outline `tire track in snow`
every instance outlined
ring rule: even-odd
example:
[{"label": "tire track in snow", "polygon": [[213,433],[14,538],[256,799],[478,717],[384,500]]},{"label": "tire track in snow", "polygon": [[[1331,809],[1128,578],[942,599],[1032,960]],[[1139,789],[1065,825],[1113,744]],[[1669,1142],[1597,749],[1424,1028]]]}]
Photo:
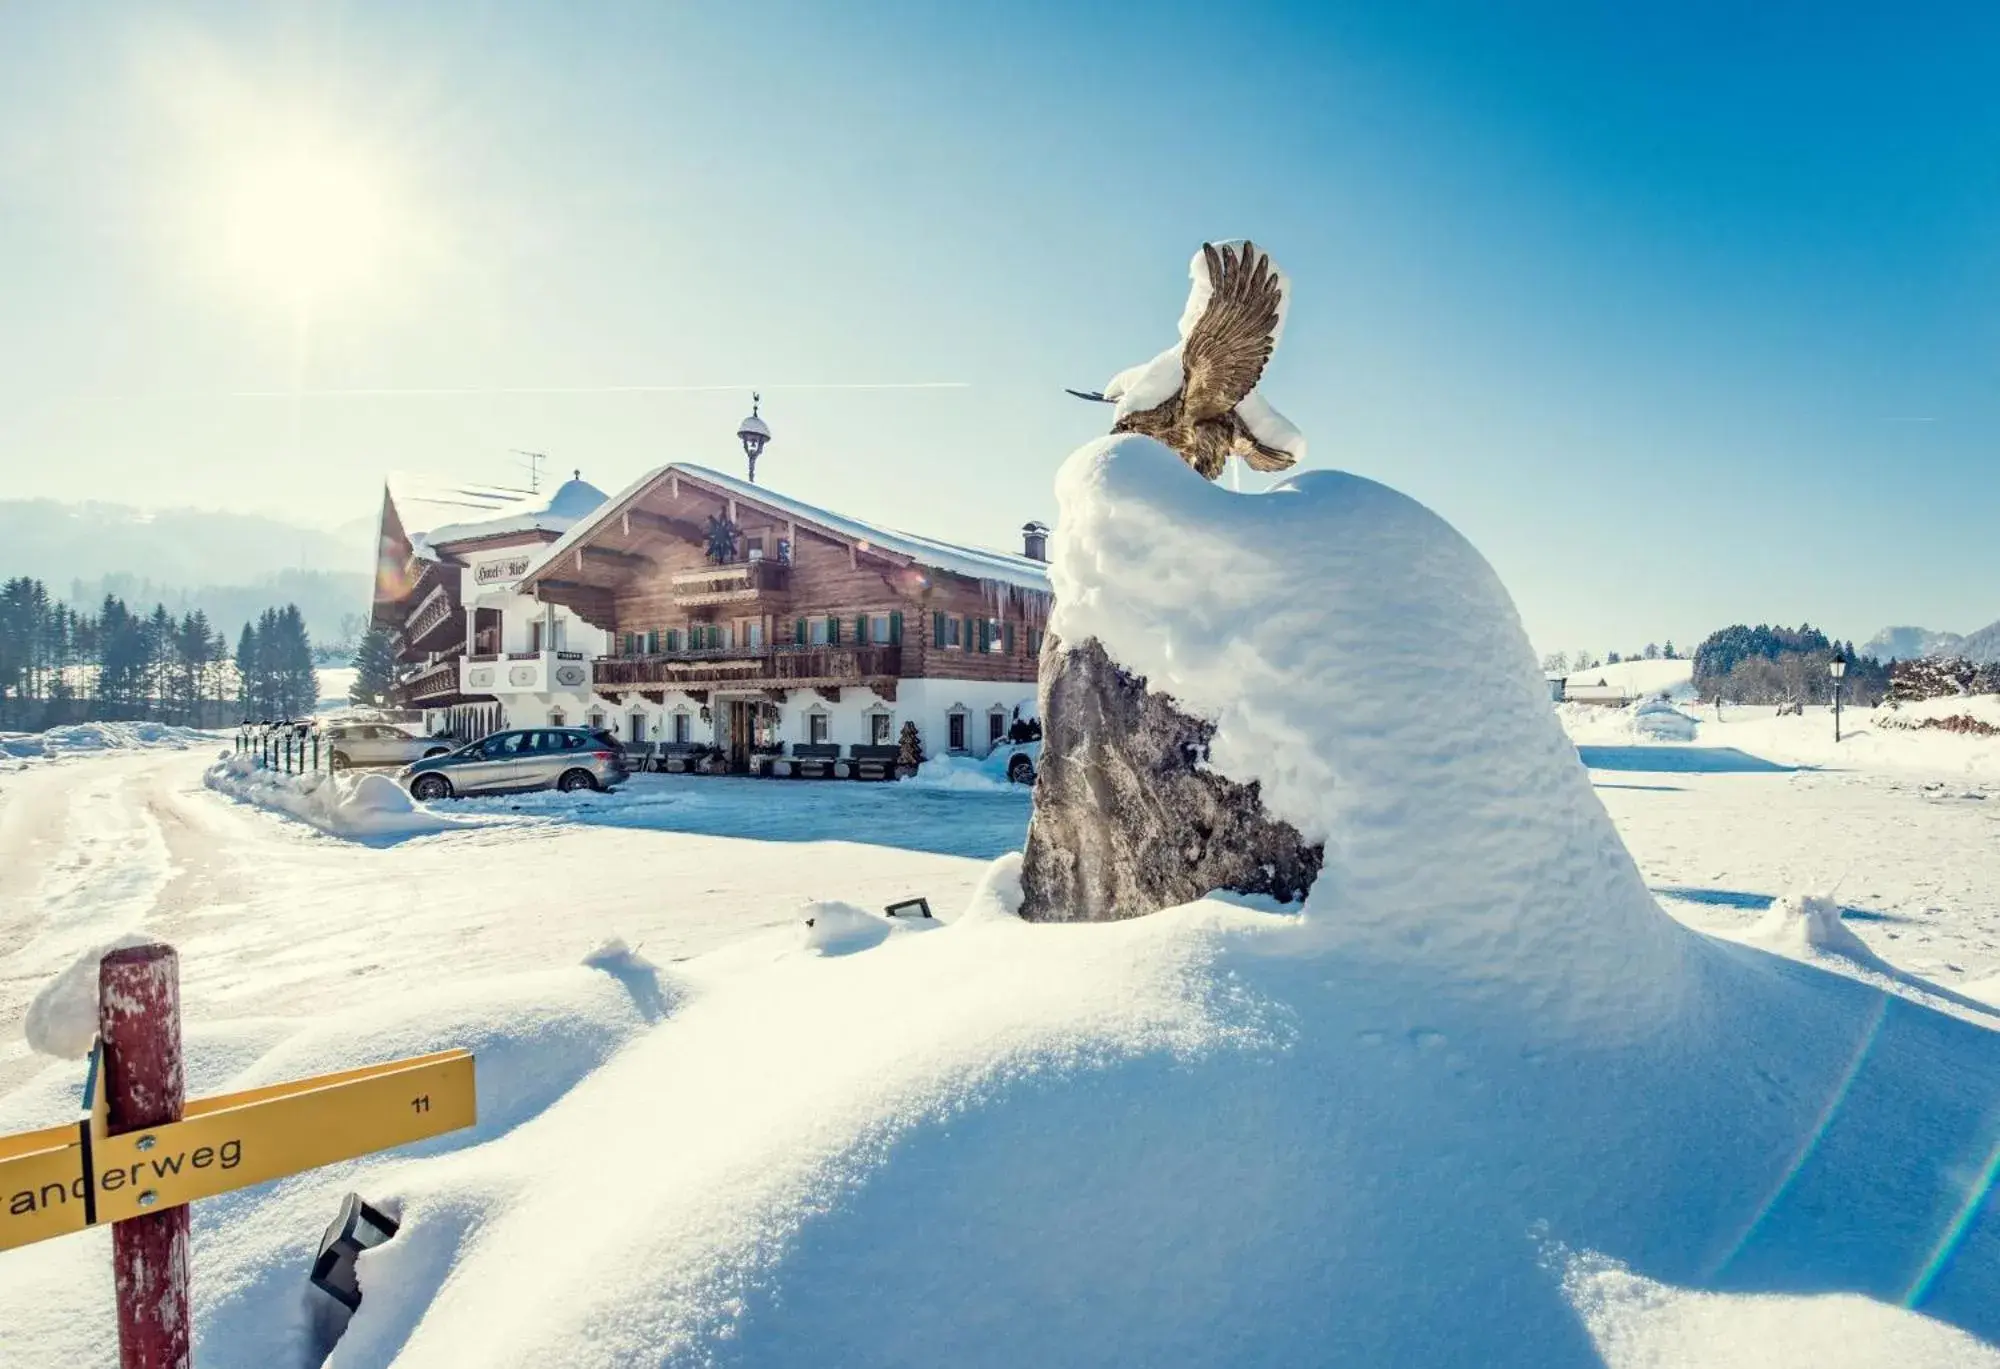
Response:
[{"label": "tire track in snow", "polygon": [[61,797],[60,834],[52,845],[42,846],[40,877],[25,904],[10,910],[9,938],[17,947],[0,958],[0,1091],[39,1066],[19,1034],[27,1004],[43,984],[91,946],[122,933],[144,927],[160,895],[173,876],[173,866],[160,824],[147,805],[139,766],[109,761],[70,768],[57,792]]}]

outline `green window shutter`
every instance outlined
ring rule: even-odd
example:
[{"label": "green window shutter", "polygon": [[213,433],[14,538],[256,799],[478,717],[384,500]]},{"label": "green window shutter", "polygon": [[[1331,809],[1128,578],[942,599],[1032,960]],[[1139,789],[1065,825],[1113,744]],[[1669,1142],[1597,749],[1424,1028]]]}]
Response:
[{"label": "green window shutter", "polygon": [[934,647],[942,649],[946,644],[946,638],[945,615],[940,612],[933,612],[933,629]]},{"label": "green window shutter", "polygon": [[890,643],[899,645],[902,640],[902,615],[900,611],[893,611],[890,615]]},{"label": "green window shutter", "polygon": [[1012,656],[1015,652],[1015,628],[1013,623],[1009,622],[1003,626],[1004,646],[1005,654]]},{"label": "green window shutter", "polygon": [[840,639],[841,623],[837,616],[829,615],[827,619],[827,639],[829,645],[839,645]]},{"label": "green window shutter", "polygon": [[808,639],[807,626],[806,620],[802,617],[796,620],[794,642],[798,645],[805,645]]},{"label": "green window shutter", "polygon": [[855,621],[855,639],[858,644],[866,644],[869,640],[869,633],[868,628],[869,620],[867,614],[858,614]]}]

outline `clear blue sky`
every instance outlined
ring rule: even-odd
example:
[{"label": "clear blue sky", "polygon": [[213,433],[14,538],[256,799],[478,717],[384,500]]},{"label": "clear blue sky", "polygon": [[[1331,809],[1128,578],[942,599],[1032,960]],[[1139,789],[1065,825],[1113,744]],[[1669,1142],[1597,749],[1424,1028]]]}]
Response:
[{"label": "clear blue sky", "polygon": [[[731,434],[756,383],[777,436],[760,474],[793,494],[933,533],[1005,545],[1025,518],[1050,515],[1053,469],[1106,419],[1059,388],[1094,384],[1170,342],[1191,251],[1204,237],[1256,236],[1295,278],[1293,315],[1265,391],[1309,435],[1313,465],[1355,469],[1421,497],[1469,534],[1509,582],[1539,648],[1621,650],[1743,619],[1810,620],[1856,639],[1893,620],[1966,631],[2000,616],[2000,98],[2000,7],[1793,5],[1366,4],[1361,6],[709,5],[10,5],[0,8],[0,494],[285,511],[324,524],[368,515],[389,468],[508,480],[513,447],[543,450],[610,489],[665,459],[740,465]],[[720,394],[326,395],[325,390],[579,387],[739,385]],[[802,383],[966,381],[962,390],[785,390]]]}]

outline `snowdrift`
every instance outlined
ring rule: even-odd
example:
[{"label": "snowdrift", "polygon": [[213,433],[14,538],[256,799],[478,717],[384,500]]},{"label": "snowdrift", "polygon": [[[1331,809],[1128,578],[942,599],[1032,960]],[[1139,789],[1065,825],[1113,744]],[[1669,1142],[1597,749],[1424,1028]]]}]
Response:
[{"label": "snowdrift", "polygon": [[216,736],[193,729],[156,722],[95,722],[62,726],[35,733],[0,732],[0,767],[11,761],[23,763],[139,749],[186,749],[197,744],[212,744]]},{"label": "snowdrift", "polygon": [[916,773],[899,782],[907,786],[953,791],[1008,792],[1027,793],[1025,789],[1009,780],[1004,767],[1009,753],[999,751],[995,756],[983,759],[969,756],[941,755],[923,761]]},{"label": "snowdrift", "polygon": [[260,767],[253,756],[241,755],[224,758],[206,772],[203,782],[210,788],[244,802],[287,814],[335,836],[356,840],[397,839],[469,825],[465,820],[439,814],[415,802],[395,781],[380,773],[289,774]]}]

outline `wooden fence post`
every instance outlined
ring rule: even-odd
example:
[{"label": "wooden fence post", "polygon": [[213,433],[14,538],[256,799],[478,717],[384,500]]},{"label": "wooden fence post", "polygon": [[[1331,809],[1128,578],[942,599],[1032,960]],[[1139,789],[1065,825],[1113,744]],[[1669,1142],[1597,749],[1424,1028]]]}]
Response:
[{"label": "wooden fence post", "polygon": [[[118,1135],[181,1120],[185,1100],[177,956],[170,945],[151,943],[106,953],[99,965],[99,1026],[109,1135]],[[112,1231],[121,1369],[189,1369],[192,1362],[189,1293],[189,1208],[184,1205],[114,1223]]]}]

